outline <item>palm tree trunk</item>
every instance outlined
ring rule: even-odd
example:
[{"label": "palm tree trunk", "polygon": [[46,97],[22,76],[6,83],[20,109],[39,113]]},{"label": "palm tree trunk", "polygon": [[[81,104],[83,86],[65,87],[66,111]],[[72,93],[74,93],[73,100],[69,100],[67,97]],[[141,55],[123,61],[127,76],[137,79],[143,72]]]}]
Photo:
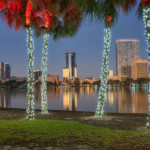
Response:
[{"label": "palm tree trunk", "polygon": [[147,124],[147,128],[149,128],[150,130],[150,7],[147,7],[143,9],[143,20],[145,24],[145,31],[146,39],[148,47],[147,52],[148,50],[149,55],[148,53],[148,62],[149,66],[148,73],[149,82],[148,85],[149,89],[148,100],[149,105],[148,108],[148,113]]},{"label": "palm tree trunk", "polygon": [[45,33],[44,38],[43,49],[42,56],[43,54],[42,59],[42,78],[41,93],[41,105],[42,113],[44,114],[48,113],[47,108],[47,60],[48,50],[48,46],[49,34],[47,33]]},{"label": "palm tree trunk", "polygon": [[108,57],[110,49],[111,32],[111,29],[108,25],[108,27],[105,27],[104,44],[103,60],[102,68],[101,83],[100,82],[99,96],[97,109],[95,115],[96,116],[102,116],[104,111],[103,111],[105,100],[106,90],[107,84],[107,80],[108,64]]},{"label": "palm tree trunk", "polygon": [[34,87],[33,83],[34,79],[33,70],[34,72],[33,67],[34,58],[33,54],[34,46],[32,35],[32,29],[33,28],[29,27],[25,30],[27,31],[27,36],[28,52],[28,80],[27,95],[28,100],[27,107],[27,119],[31,119],[30,120],[34,119]]}]

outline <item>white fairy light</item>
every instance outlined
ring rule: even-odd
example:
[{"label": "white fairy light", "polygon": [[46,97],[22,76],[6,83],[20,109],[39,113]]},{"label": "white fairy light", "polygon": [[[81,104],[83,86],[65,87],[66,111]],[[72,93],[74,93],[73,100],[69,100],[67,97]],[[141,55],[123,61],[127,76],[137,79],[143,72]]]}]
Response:
[{"label": "white fairy light", "polygon": [[41,109],[43,114],[44,114],[48,113],[47,106],[47,60],[48,50],[48,46],[49,34],[47,33],[45,33],[44,38],[43,48],[43,52],[41,53],[43,53],[42,60],[42,78],[41,93]]},{"label": "white fairy light", "polygon": [[[149,68],[149,79],[150,77],[150,19],[149,21],[150,13],[150,9],[148,8],[144,8],[143,11],[143,20],[145,24],[145,32],[147,44],[148,47],[147,50],[149,54],[148,60]],[[149,117],[147,117],[147,124],[146,124],[148,129],[149,128],[150,128],[150,81],[149,83],[149,87],[148,85],[149,89],[148,100],[149,104],[148,109],[148,115]]]},{"label": "white fairy light", "polygon": [[99,92],[99,96],[97,109],[95,115],[96,116],[102,116],[104,112],[103,108],[104,108],[105,99],[106,89],[107,83],[107,79],[108,63],[108,57],[110,49],[111,35],[111,31],[110,27],[106,28],[105,27],[104,33],[105,31],[104,42],[104,47],[103,58],[102,71],[101,78],[101,82]]},{"label": "white fairy light", "polygon": [[34,79],[33,72],[33,66],[34,68],[33,64],[34,60],[33,54],[34,48],[34,44],[32,36],[32,29],[33,28],[29,27],[25,30],[27,31],[27,42],[28,46],[27,44],[28,50],[28,80],[27,95],[28,100],[27,103],[27,119],[31,120],[34,119],[34,87],[33,83]]}]

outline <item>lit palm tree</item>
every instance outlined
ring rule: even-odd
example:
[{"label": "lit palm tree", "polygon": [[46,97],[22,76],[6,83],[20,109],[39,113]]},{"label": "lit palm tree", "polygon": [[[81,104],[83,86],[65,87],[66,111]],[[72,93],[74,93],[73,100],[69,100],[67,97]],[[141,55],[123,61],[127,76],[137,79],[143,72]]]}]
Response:
[{"label": "lit palm tree", "polygon": [[33,66],[34,60],[33,54],[34,46],[32,35],[32,28],[35,28],[36,30],[36,34],[37,38],[39,35],[37,35],[42,33],[42,30],[38,27],[44,23],[43,19],[42,19],[38,13],[42,12],[43,10],[43,5],[42,1],[38,0],[28,0],[26,10],[26,24],[25,26],[27,31],[27,35],[28,51],[28,56],[29,54],[28,61],[28,92],[27,96],[28,96],[27,118],[30,119],[34,119],[34,86],[33,84],[34,80],[34,76],[33,72],[34,72]]},{"label": "lit palm tree", "polygon": [[103,62],[102,67],[101,82],[99,92],[99,96],[97,109],[95,115],[96,116],[102,116],[104,112],[103,110],[105,101],[106,89],[107,85],[107,81],[108,63],[109,53],[110,49],[111,33],[111,29],[113,25],[117,22],[118,16],[118,12],[121,1],[119,0],[97,0],[99,1],[91,0],[77,0],[78,5],[81,7],[84,12],[85,16],[87,16],[93,19],[93,17],[98,21],[104,21],[105,27],[105,31],[104,29],[105,34],[104,35],[104,43]]},{"label": "lit palm tree", "polygon": [[[46,5],[44,5],[45,7],[49,12],[46,11],[44,14],[44,19],[46,20],[46,24],[44,28],[45,29],[44,34],[43,52],[42,63],[42,76],[41,95],[41,106],[42,112],[43,114],[48,113],[47,108],[47,61],[48,49],[49,31],[53,36],[54,40],[57,40],[62,37],[73,36],[77,30],[72,30],[74,29],[73,26],[80,27],[78,26],[78,22],[80,22],[81,18],[81,13],[77,7],[70,5],[68,4],[71,4],[67,1],[62,0],[61,2],[53,3],[48,8],[45,6],[48,6],[49,3],[45,3]],[[61,17],[63,21],[59,21],[59,17]],[[55,6],[59,6],[60,7],[55,7]],[[51,14],[52,13],[54,14]]]},{"label": "lit palm tree", "polygon": [[102,21],[104,21],[105,27],[104,33],[105,31],[104,38],[104,44],[103,61],[102,67],[101,82],[99,92],[99,97],[97,109],[95,115],[96,116],[102,116],[104,112],[103,109],[104,109],[104,105],[106,97],[105,98],[106,94],[107,80],[108,64],[109,60],[108,62],[110,48],[111,36],[111,29],[113,25],[117,22],[118,16],[118,5],[117,0],[111,0],[113,1],[107,0],[102,0],[101,2],[97,4],[98,6],[96,11],[96,15],[97,20]]},{"label": "lit palm tree", "polygon": [[[32,35],[32,28],[37,29],[42,22],[40,18],[41,17],[36,17],[37,10],[34,8],[33,10],[32,6],[32,2],[29,0],[17,0],[11,1],[13,0],[8,0],[7,7],[1,11],[1,16],[2,14],[3,18],[9,26],[9,28],[15,27],[15,30],[19,30],[21,26],[23,28],[24,28],[24,24],[26,24],[25,26],[27,31],[27,35],[28,51],[28,89],[27,98],[28,96],[27,113],[27,119],[33,119],[34,117],[34,106],[33,108],[34,102],[34,97],[33,93],[34,89],[33,82],[33,60],[34,62],[33,51],[34,47]],[[31,13],[31,8],[32,10],[32,12]],[[32,23],[31,21],[32,19]],[[36,2],[37,4],[37,1]]]},{"label": "lit palm tree", "polygon": [[[150,0],[140,0],[140,2],[136,13],[139,19],[143,19],[145,26],[145,31],[146,39],[148,47],[147,50],[149,54],[148,55],[148,62],[149,66],[148,75],[150,81],[150,1]],[[135,5],[138,4],[137,1],[138,0],[122,0],[122,2],[121,6],[123,10],[124,13],[127,14],[131,11],[132,11]],[[147,119],[147,128],[149,128],[150,130],[150,82],[149,83],[149,87],[148,102],[149,100],[148,113],[149,117]]]},{"label": "lit palm tree", "polygon": [[46,24],[44,28],[43,26],[44,30],[45,28],[44,35],[43,49],[42,53],[43,57],[42,55],[42,78],[41,93],[41,110],[43,114],[44,114],[48,113],[47,108],[47,63],[48,49],[49,33],[50,31],[54,29],[55,25],[56,27],[58,23],[58,17],[50,14],[49,13],[45,13],[44,15],[46,20]]},{"label": "lit palm tree", "polygon": [[37,11],[35,7],[37,7],[37,5],[38,1],[33,0],[29,0],[27,1],[26,10],[26,23],[24,27],[26,27],[27,34],[27,38],[28,54],[28,82],[27,95],[28,99],[27,106],[27,119],[31,119],[30,120],[34,119],[34,83],[33,85],[34,81],[34,53],[33,55],[34,47],[34,43],[32,35],[32,28],[33,20],[36,16]]},{"label": "lit palm tree", "polygon": [[28,100],[27,105],[27,119],[32,119],[30,120],[34,119],[34,83],[33,85],[34,79],[34,53],[33,55],[34,47],[34,43],[32,35],[32,29],[30,25],[30,21],[32,6],[33,4],[31,0],[28,0],[26,10],[26,25],[25,25],[27,33],[27,39],[28,55],[28,79],[27,96]]}]

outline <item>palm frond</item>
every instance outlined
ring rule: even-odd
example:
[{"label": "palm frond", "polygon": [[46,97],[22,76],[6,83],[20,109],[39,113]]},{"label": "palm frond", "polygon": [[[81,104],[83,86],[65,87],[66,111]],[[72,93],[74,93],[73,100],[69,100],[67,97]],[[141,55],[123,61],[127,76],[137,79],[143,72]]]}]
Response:
[{"label": "palm frond", "polygon": [[122,11],[126,14],[127,14],[133,10],[137,3],[137,0],[121,0],[121,2],[120,6],[122,7]]},{"label": "palm frond", "polygon": [[138,18],[139,19],[143,19],[143,10],[142,3],[140,3],[136,12],[136,14]]}]

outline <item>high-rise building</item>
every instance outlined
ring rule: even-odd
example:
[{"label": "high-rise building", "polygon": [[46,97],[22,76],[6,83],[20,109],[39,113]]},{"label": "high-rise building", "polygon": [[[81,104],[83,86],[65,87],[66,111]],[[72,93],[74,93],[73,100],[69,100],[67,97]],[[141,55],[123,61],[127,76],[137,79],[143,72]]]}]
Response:
[{"label": "high-rise building", "polygon": [[139,40],[133,39],[132,40],[126,39],[118,39],[116,42],[116,72],[117,76],[121,77],[121,81],[127,80],[125,79],[127,78],[131,78],[131,62],[135,60],[138,60],[140,57],[140,51]]},{"label": "high-rise building", "polygon": [[11,67],[8,63],[4,63],[4,78],[11,78]]},{"label": "high-rise building", "polygon": [[1,81],[4,77],[4,63],[2,62],[0,62],[0,79]]},{"label": "high-rise building", "polygon": [[66,55],[66,66],[63,70],[63,76],[64,80],[66,79],[70,80],[68,79],[72,80],[76,78],[77,76],[77,69],[76,58],[76,54],[75,53],[70,51],[71,52],[67,52]]},{"label": "high-rise building", "polygon": [[131,63],[131,78],[134,78],[132,79],[137,80],[139,78],[148,78],[148,65],[147,60],[143,60],[139,59],[137,60],[136,60],[132,62]]},{"label": "high-rise building", "polygon": [[42,71],[40,70],[34,70],[34,79],[35,81],[39,79],[38,78],[42,76]]}]

